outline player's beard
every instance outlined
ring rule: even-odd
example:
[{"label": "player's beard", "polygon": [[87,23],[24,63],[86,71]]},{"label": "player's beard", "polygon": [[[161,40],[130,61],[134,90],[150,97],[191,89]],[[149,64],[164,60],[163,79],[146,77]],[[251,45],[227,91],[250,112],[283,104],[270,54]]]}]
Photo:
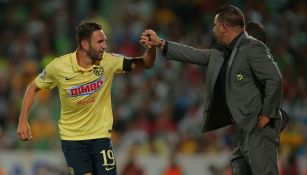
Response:
[{"label": "player's beard", "polygon": [[87,53],[87,54],[89,57],[93,62],[94,64],[96,61],[100,61],[102,58],[102,56],[103,52],[94,50],[91,45],[90,45],[89,49]]}]

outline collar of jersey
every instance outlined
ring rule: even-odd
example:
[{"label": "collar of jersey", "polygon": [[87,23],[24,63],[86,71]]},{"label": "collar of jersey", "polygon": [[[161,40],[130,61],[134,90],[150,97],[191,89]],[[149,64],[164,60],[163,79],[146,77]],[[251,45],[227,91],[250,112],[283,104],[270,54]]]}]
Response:
[{"label": "collar of jersey", "polygon": [[71,56],[71,60],[74,71],[83,71],[81,72],[91,71],[94,67],[98,67],[96,65],[92,65],[91,67],[87,69],[83,68],[78,65],[76,56],[77,52],[78,51],[76,51],[72,53]]}]

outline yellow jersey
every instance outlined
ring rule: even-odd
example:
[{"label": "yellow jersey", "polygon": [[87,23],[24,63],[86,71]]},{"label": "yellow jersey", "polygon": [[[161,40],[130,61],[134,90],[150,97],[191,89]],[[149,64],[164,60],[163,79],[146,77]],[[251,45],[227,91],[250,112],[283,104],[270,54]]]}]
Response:
[{"label": "yellow jersey", "polygon": [[108,53],[104,53],[99,65],[94,65],[88,69],[84,69],[77,64],[76,52],[74,52],[55,59],[45,67],[45,69],[35,79],[36,85],[41,89],[45,89],[49,90],[57,86],[59,92],[61,104],[61,116],[58,124],[60,135],[62,140],[86,140],[100,138],[106,138],[111,137],[111,133],[113,122],[113,117],[111,101],[111,85],[115,73],[120,73],[124,72],[123,67],[123,63],[124,57],[121,55]]}]

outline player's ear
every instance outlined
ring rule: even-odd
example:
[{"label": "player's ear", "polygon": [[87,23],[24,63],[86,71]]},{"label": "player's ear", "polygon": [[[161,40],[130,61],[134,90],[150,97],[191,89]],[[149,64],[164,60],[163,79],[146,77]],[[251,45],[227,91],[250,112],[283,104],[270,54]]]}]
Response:
[{"label": "player's ear", "polygon": [[82,40],[81,43],[82,48],[87,49],[89,49],[89,42],[86,40]]}]

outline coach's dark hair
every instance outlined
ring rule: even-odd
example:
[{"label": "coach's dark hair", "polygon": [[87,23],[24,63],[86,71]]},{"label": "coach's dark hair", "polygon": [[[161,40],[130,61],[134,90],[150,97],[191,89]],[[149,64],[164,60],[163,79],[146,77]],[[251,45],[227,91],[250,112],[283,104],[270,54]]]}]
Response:
[{"label": "coach's dark hair", "polygon": [[239,26],[243,27],[245,26],[244,15],[242,11],[238,8],[236,6],[230,5],[224,5],[217,9],[216,13],[218,16],[218,20],[223,22],[231,26]]},{"label": "coach's dark hair", "polygon": [[263,25],[257,22],[248,22],[246,25],[246,30],[248,34],[257,39],[263,42],[264,43],[266,43],[266,35],[265,30]]},{"label": "coach's dark hair", "polygon": [[87,22],[85,23],[81,23],[78,27],[77,25],[76,32],[76,38],[78,45],[78,47],[81,47],[81,41],[85,39],[88,40],[89,40],[93,32],[98,30],[102,30],[102,26],[99,24],[92,22]]}]

